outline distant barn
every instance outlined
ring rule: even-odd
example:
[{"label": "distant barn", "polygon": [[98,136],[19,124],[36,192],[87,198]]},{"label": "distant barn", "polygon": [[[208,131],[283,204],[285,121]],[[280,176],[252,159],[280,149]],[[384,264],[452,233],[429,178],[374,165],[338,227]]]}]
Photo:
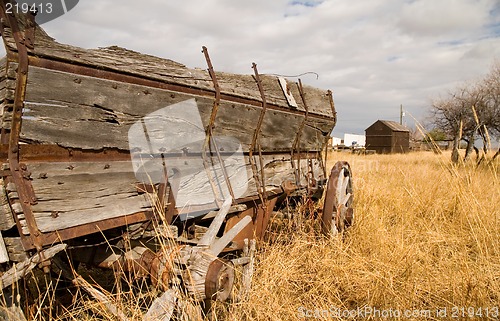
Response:
[{"label": "distant barn", "polygon": [[409,129],[402,125],[394,121],[378,120],[365,130],[366,134],[366,150],[374,150],[378,153],[405,153],[409,151]]}]

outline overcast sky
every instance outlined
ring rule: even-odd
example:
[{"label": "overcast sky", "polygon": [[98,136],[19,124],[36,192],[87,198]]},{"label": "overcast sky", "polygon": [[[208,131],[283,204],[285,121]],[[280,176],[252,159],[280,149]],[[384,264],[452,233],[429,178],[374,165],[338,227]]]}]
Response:
[{"label": "overcast sky", "polygon": [[81,0],[77,6],[65,15],[42,25],[49,34],[61,42],[88,48],[116,45],[181,62],[189,67],[207,68],[200,47],[207,46],[216,70],[237,73],[252,73],[251,63],[256,62],[260,73],[291,75],[314,72],[320,75],[318,80],[314,74],[301,76],[303,83],[333,91],[339,122],[334,132],[337,136],[346,132],[363,134],[365,129],[378,119],[399,120],[399,107],[401,103],[407,112],[406,122],[412,126],[414,122],[410,114],[421,120],[425,118],[431,99],[445,93],[460,83],[476,79],[487,73],[495,59],[500,60],[500,0],[349,0],[302,1],[274,0],[119,0]]}]

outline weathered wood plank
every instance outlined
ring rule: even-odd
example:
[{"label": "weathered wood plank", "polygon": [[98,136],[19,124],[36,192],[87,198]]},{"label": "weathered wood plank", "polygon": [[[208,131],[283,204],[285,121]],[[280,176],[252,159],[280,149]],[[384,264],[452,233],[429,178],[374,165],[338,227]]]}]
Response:
[{"label": "weathered wood plank", "polygon": [[[85,49],[58,43],[48,36],[41,27],[36,27],[35,48],[32,54],[42,57],[84,65],[100,69],[113,70],[122,73],[132,74],[141,77],[157,80],[162,82],[179,84],[194,88],[213,91],[213,83],[207,71],[203,69],[191,69],[181,64],[168,59],[160,58],[140,53],[115,46],[97,49]],[[260,93],[252,75],[238,75],[221,72],[216,72],[222,93],[255,100],[261,101]],[[266,97],[269,102],[284,107],[289,107],[278,83],[277,77],[261,75],[266,93]],[[311,112],[330,116],[329,104],[310,108]],[[8,28],[4,35],[7,48],[16,51]],[[321,95],[322,90],[310,88],[306,90],[317,95]],[[294,93],[295,100],[300,101],[299,97]]]},{"label": "weathered wood plank", "polygon": [[300,142],[300,151],[321,151],[324,142],[330,135],[331,126],[331,122],[326,121],[319,119],[308,119],[305,124],[301,137]]},{"label": "weathered wood plank", "polygon": [[174,92],[138,85],[123,83],[117,81],[107,80],[86,76],[82,76],[64,72],[54,71],[36,67],[30,67],[26,100],[34,102],[47,104],[61,102],[66,102],[103,109],[108,112],[122,113],[123,115],[142,116],[155,111],[163,107],[191,98],[185,95]]},{"label": "weathered wood plank", "polygon": [[[326,91],[322,92],[315,88],[307,85],[303,85],[304,98],[308,107],[309,113],[326,115],[330,117],[334,118],[335,116],[332,111],[329,99]],[[305,110],[304,104],[297,83],[290,85],[289,87],[299,106],[300,107]]]},{"label": "weathered wood plank", "polygon": [[[151,208],[151,196],[146,194],[139,194],[136,187],[138,180],[134,173],[131,161],[116,161],[114,162],[72,162],[50,163],[28,163],[28,169],[32,174],[32,183],[38,203],[32,207],[39,228],[43,233],[140,212]],[[188,158],[166,159],[167,168],[180,168],[181,177],[170,181],[175,187],[176,206],[180,209],[187,210],[193,202],[200,205],[213,203],[213,195],[200,158],[198,168],[200,172],[195,175],[184,171],[182,165],[186,162],[191,163],[195,160]],[[278,188],[286,180],[295,181],[295,175],[290,160],[290,154],[283,154],[279,156],[263,155],[266,189]],[[232,183],[240,184],[232,186],[240,199],[257,195],[256,185],[250,169],[249,160],[246,156],[242,164],[228,163],[227,169]],[[305,185],[307,174],[309,170],[307,161],[301,160],[301,183]],[[313,160],[314,178],[322,179],[322,173],[317,160]],[[225,187],[225,182],[222,174],[218,170],[218,180]],[[23,226],[23,233],[28,234],[27,226]],[[224,195],[229,195],[227,188],[224,188]]]},{"label": "weathered wood plank", "polygon": [[214,242],[210,247],[210,252],[213,253],[213,257],[217,257],[220,253],[252,220],[252,217],[248,215],[244,217],[237,223],[219,239]]},{"label": "weathered wood plank", "polygon": [[249,262],[243,267],[242,276],[242,285],[240,291],[240,296],[242,300],[246,300],[250,291],[253,276],[254,268],[255,257],[256,247],[256,240],[254,239],[250,240],[246,239],[244,241],[243,257],[249,257]]},{"label": "weathered wood plank", "polygon": [[1,275],[0,280],[0,286],[2,289],[11,285],[26,275],[41,262],[41,258],[45,259],[49,259],[53,257],[58,253],[65,249],[67,245],[65,244],[57,244],[45,250],[44,249],[41,253],[37,253],[29,259],[26,260],[14,266]]},{"label": "weathered wood plank", "polygon": [[2,72],[2,79],[0,87],[2,88],[0,92],[0,99],[1,103],[0,107],[1,113],[1,128],[10,130],[11,126],[13,103],[15,95],[16,78],[17,74],[17,68],[18,64],[13,62],[9,62],[5,59],[3,67],[5,68]]},{"label": "weathered wood plank", "polygon": [[98,49],[84,49],[55,42],[42,39],[38,39],[35,44],[36,52],[39,56],[53,58],[64,61],[81,64],[100,69],[108,69],[120,72],[132,74],[142,77],[172,83],[172,82],[187,86],[205,89],[209,90],[213,88],[211,80],[207,72],[199,69],[189,69],[182,65],[171,60],[159,58],[142,54],[129,50],[115,46]]},{"label": "weathered wood plank", "polygon": [[6,79],[10,81],[9,84],[8,88],[15,89],[15,82],[11,80],[15,80],[17,77],[18,63],[10,61],[10,62],[7,63],[6,68]]},{"label": "weathered wood plank", "polygon": [[143,321],[170,321],[174,311],[179,296],[178,289],[169,289],[160,296],[154,300],[149,309],[143,318]]},{"label": "weathered wood plank", "polygon": [[1,58],[0,59],[0,79],[3,79],[5,76],[7,62],[7,58],[5,56]]},{"label": "weathered wood plank", "polygon": [[30,164],[29,168],[33,176],[32,183],[38,203],[32,207],[39,228],[42,232],[46,232],[84,224],[120,216],[136,213],[150,208],[150,203],[145,195],[138,195],[135,184],[136,180],[130,162],[98,163],[58,163]]},{"label": "weathered wood plank", "polygon": [[0,230],[0,263],[4,263],[9,262],[9,258],[5,242],[4,243],[4,238],[3,238]]},{"label": "weathered wood plank", "polygon": [[9,229],[15,226],[15,222],[14,219],[13,214],[10,207],[5,188],[3,179],[1,177],[0,179],[0,231],[10,230]]},{"label": "weathered wood plank", "polygon": [[22,245],[21,238],[19,237],[4,237],[4,240],[10,260],[14,262],[21,262],[27,259],[28,258],[27,253],[24,249]]},{"label": "weathered wood plank", "polygon": [[204,246],[208,247],[213,243],[218,232],[224,221],[226,216],[228,213],[231,206],[233,200],[229,196],[223,204],[212,222],[209,228],[201,239],[198,243],[199,246]]},{"label": "weathered wood plank", "polygon": [[[216,75],[222,92],[253,100],[262,101],[261,95],[255,79],[253,75],[240,75],[221,72],[217,72]],[[287,100],[282,91],[277,77],[273,76],[260,75],[265,94],[266,100],[268,103],[278,105],[278,106],[289,107]]]},{"label": "weathered wood plank", "polygon": [[[128,150],[128,131],[132,125],[145,116],[158,110],[193,98],[193,96],[157,89],[82,76],[31,67],[28,85],[27,100],[22,129],[22,139],[28,142],[53,143],[68,147],[88,149],[100,149],[104,147],[112,147]],[[234,137],[239,140],[245,151],[249,148],[256,125],[255,120],[260,114],[261,108],[242,104],[222,102],[215,123],[214,135]],[[274,110],[266,112],[261,130],[260,142],[263,151],[286,151],[291,150],[296,131],[300,128],[304,115]],[[333,125],[331,121],[318,119],[317,122],[322,126],[308,128],[310,134],[304,135],[301,141],[302,148],[309,150],[319,150],[317,137],[327,134]],[[207,127],[214,100],[207,98],[195,97],[203,126]],[[313,118],[308,122],[314,122]]]}]

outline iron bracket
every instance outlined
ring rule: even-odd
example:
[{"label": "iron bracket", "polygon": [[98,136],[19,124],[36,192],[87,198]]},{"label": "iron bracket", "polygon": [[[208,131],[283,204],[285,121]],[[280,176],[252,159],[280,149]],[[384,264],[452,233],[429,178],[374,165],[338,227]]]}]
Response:
[{"label": "iron bracket", "polygon": [[[251,144],[249,151],[249,158],[254,178],[259,196],[263,206],[265,206],[264,197],[266,195],[265,180],[264,170],[263,165],[262,152],[260,142],[260,137],[261,129],[264,117],[266,113],[267,107],[267,103],[265,94],[257,67],[256,63],[252,63],[252,67],[254,71],[255,79],[261,96],[262,102],[262,109],[257,122],[257,125],[254,131]],[[260,171],[261,177],[259,178],[257,174],[257,168],[255,162],[253,153],[254,153],[256,145],[258,145],[258,149],[260,164]]]},{"label": "iron bracket", "polygon": [[306,102],[305,95],[303,89],[301,80],[299,78],[298,83],[298,89],[304,106],[305,112],[305,116],[298,130],[292,147],[291,156],[292,167],[294,171],[296,179],[296,186],[300,186],[300,179],[301,161],[300,156],[297,161],[297,168],[295,168],[294,157],[295,151],[300,155],[300,140],[306,123],[308,119],[309,110]]},{"label": "iron bracket", "polygon": [[212,189],[215,195],[217,204],[220,208],[223,197],[218,192],[218,187],[214,177],[212,176],[206,155],[207,147],[212,158],[212,144],[214,145],[215,153],[219,162],[228,190],[233,200],[235,199],[234,192],[226,169],[223,162],[219,149],[215,140],[213,137],[213,131],[218,110],[220,105],[221,95],[220,87],[207,49],[204,45],[202,48],[208,67],[208,71],[213,83],[215,92],[215,98],[210,117],[209,123],[206,129],[206,137],[204,145],[204,150],[202,151],[202,155],[204,162],[205,169],[209,178]]},{"label": "iron bracket", "polygon": [[[23,246],[28,247],[31,243],[42,256],[43,241],[42,234],[37,225],[31,206],[36,204],[36,198],[30,180],[30,176],[25,164],[20,164],[19,142],[22,123],[22,119],[28,76],[29,59],[28,58],[28,47],[33,48],[34,42],[34,37],[36,24],[32,13],[28,13],[24,32],[20,30],[17,18],[14,14],[7,14],[5,1],[1,1],[1,14],[3,21],[8,23],[12,31],[12,35],[16,44],[17,51],[18,67],[16,78],[16,85],[14,99],[14,105],[9,138],[8,160],[12,176],[8,178],[16,185],[19,199],[30,235],[28,241],[24,236]],[[16,221],[19,227],[18,217]],[[23,232],[19,231],[22,237]],[[39,260],[44,261],[43,257]]]},{"label": "iron bracket", "polygon": [[337,113],[335,109],[333,97],[333,92],[330,90],[328,90],[327,93],[327,95],[329,99],[330,106],[332,111],[332,115],[335,119],[335,124],[336,122],[336,117]]}]

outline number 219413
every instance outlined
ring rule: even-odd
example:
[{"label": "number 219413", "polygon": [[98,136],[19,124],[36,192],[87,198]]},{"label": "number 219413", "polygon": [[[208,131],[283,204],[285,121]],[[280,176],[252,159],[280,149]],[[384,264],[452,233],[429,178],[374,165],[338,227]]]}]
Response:
[{"label": "number 219413", "polygon": [[451,317],[459,319],[468,318],[487,318],[498,319],[500,315],[498,307],[455,307],[457,306],[451,308]]},{"label": "number 219413", "polygon": [[32,14],[43,13],[50,14],[53,10],[53,6],[51,2],[41,3],[32,3],[34,4],[22,3],[21,4],[15,3],[15,4],[8,2],[6,5],[6,13],[11,14],[17,14],[21,13],[25,14],[29,12],[34,13]]}]

